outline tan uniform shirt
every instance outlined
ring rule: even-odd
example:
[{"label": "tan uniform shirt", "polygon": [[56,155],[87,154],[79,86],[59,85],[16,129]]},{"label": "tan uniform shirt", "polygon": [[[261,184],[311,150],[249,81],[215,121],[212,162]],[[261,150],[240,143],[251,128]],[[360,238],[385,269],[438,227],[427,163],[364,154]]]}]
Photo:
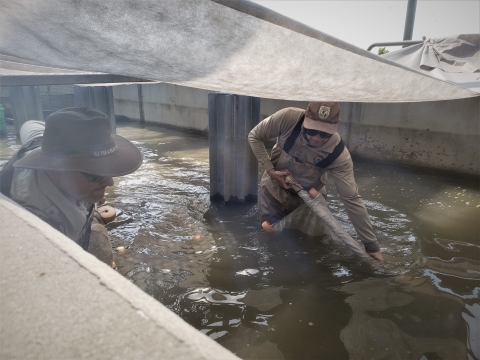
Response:
[{"label": "tan uniform shirt", "polygon": [[[337,190],[346,209],[348,215],[358,235],[368,252],[379,251],[379,247],[364,204],[358,192],[358,188],[354,179],[352,158],[346,147],[341,155],[326,169],[333,176]],[[287,108],[281,110],[260,122],[249,134],[248,140],[255,155],[265,171],[272,169],[281,170],[276,168],[283,146],[299,120],[304,113],[304,110],[295,108]],[[317,148],[310,145],[307,139],[300,134],[288,154],[303,163],[315,164],[315,159],[322,160],[332,152],[341,139],[338,133],[335,133],[325,144]],[[264,142],[275,137],[277,141],[269,158]],[[275,192],[275,198],[282,196],[290,196],[284,191]],[[326,172],[321,178],[320,189],[326,182]],[[285,199],[277,199],[281,202]]]},{"label": "tan uniform shirt", "polygon": [[80,202],[76,205],[69,201],[50,179],[45,171],[39,170],[16,168],[14,174],[11,191],[11,199],[26,204],[44,212],[48,217],[63,224],[65,235],[76,242],[87,220],[88,211],[84,203]]}]

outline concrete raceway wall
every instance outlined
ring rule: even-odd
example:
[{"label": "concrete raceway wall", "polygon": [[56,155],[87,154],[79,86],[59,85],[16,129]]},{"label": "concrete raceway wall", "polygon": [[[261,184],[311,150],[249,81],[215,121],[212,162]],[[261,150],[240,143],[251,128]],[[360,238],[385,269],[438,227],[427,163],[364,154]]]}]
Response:
[{"label": "concrete raceway wall", "polygon": [[[401,163],[463,173],[480,175],[479,155],[480,145],[480,97],[466,99],[412,103],[341,103],[341,124],[339,131],[353,156]],[[137,85],[129,84],[113,86],[116,115],[123,115],[135,120],[140,120],[139,92],[137,87],[141,85],[141,97],[143,101],[144,118],[146,122],[208,133],[208,90],[197,89],[164,83]],[[308,102],[302,102],[267,99],[261,98],[261,120],[282,108],[290,106],[305,108]]]}]

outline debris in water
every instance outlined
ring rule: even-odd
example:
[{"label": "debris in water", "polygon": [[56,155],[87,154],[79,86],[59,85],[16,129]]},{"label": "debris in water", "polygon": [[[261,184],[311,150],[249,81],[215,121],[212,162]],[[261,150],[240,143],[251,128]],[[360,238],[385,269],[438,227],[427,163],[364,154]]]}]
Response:
[{"label": "debris in water", "polygon": [[124,246],[120,246],[116,248],[116,251],[120,254],[124,254],[126,252],[126,248]]},{"label": "debris in water", "polygon": [[243,276],[254,275],[256,274],[260,271],[256,269],[243,269],[245,270],[236,272],[236,275],[245,275]]},{"label": "debris in water", "polygon": [[314,324],[311,322],[308,323],[309,326],[313,326]]}]

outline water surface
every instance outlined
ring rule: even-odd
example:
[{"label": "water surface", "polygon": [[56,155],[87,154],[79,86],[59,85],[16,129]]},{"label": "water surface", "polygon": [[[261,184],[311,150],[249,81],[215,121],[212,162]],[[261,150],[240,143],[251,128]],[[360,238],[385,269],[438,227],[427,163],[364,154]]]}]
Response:
[{"label": "water surface", "polygon": [[[115,223],[109,225],[113,248],[126,249],[115,252],[117,271],[205,334],[245,359],[452,359],[479,359],[480,280],[479,199],[480,190],[478,178],[468,177],[359,160],[354,162],[356,180],[370,215],[387,263],[385,270],[374,272],[362,265],[344,249],[336,247],[325,238],[307,236],[298,231],[288,230],[272,235],[261,232],[255,204],[232,206],[211,206],[209,198],[208,140],[206,136],[153,126],[120,124],[116,133],[133,141],[144,154],[144,163],[137,172],[115,179],[116,185],[108,190],[107,200],[121,212]],[[331,210],[351,235],[356,236],[335,190],[334,184],[330,182],[328,200]],[[19,147],[11,131],[9,137],[0,142],[0,159],[6,159]]]}]

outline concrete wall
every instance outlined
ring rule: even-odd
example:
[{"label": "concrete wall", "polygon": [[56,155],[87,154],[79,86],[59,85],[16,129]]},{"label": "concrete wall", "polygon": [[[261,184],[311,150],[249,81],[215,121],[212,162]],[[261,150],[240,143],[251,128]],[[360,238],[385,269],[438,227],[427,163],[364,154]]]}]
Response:
[{"label": "concrete wall", "polygon": [[346,141],[348,148],[354,156],[358,156],[385,161],[390,161],[451,171],[473,174],[480,174],[480,97],[467,99],[434,102],[389,104],[371,103],[366,104],[356,103],[348,103],[342,104],[342,125],[339,132]]},{"label": "concrete wall", "polygon": [[[142,87],[143,108],[145,121],[149,123],[154,123],[208,133],[208,94],[212,91],[191,88],[165,83],[141,84],[140,85],[132,84],[113,85],[113,91],[115,102],[115,114],[126,116],[134,120],[140,120],[140,111],[138,91],[137,85]],[[290,106],[295,106],[304,108],[309,102],[296,102],[280,100],[262,99],[260,113],[260,119],[263,119],[280,109]]]},{"label": "concrete wall", "polygon": [[138,86],[141,85],[133,84],[126,84],[122,85],[113,85],[114,107],[115,111],[115,115],[120,115],[125,116],[133,120],[140,121],[140,110],[139,101]]},{"label": "concrete wall", "polygon": [[[208,133],[208,94],[210,91],[185,87],[164,83],[155,83],[138,85],[142,87],[143,109],[145,122],[152,123],[198,131]],[[140,109],[138,99],[139,98],[137,85],[115,85],[113,90],[115,101],[115,111],[116,115],[123,115],[135,120],[140,120]]]},{"label": "concrete wall", "polygon": [[[480,174],[479,156],[480,132],[480,97],[476,98],[436,102],[384,104],[380,103],[341,103],[341,124],[339,131],[354,156],[376,159],[380,161],[390,161],[463,173]],[[155,123],[204,132],[208,132],[208,90],[195,89],[164,83],[142,84],[143,104],[145,121]],[[124,115],[136,120],[140,119],[139,111],[137,85],[114,85],[115,111],[117,115]],[[305,108],[309,102],[300,102],[266,99],[261,99],[260,119],[263,119],[278,110],[290,106]]]},{"label": "concrete wall", "polygon": [[71,240],[10,200],[0,194],[0,217],[2,221],[0,241],[0,321],[0,359],[138,359],[239,360],[236,356],[211,339],[199,332],[142,290],[115,271],[85,251]]}]

